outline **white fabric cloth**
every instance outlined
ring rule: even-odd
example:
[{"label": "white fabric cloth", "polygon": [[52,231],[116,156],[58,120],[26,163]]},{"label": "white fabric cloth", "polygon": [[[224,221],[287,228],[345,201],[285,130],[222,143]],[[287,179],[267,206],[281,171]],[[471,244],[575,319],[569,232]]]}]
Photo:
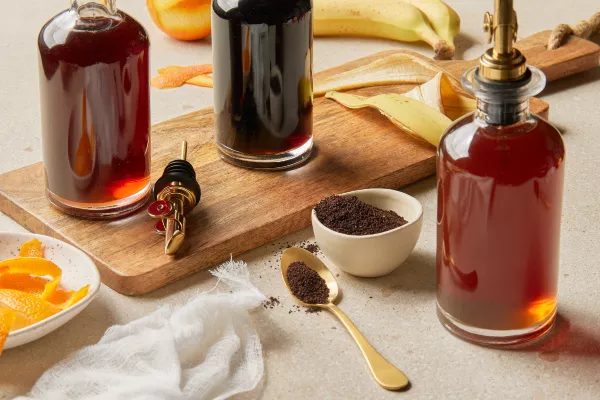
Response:
[{"label": "white fabric cloth", "polygon": [[[264,370],[261,344],[258,336],[249,319],[248,311],[259,306],[266,299],[260,291],[250,283],[246,263],[229,261],[211,272],[219,281],[215,289],[195,296],[190,302],[177,309],[161,308],[152,314],[124,325],[110,327],[98,343],[80,350],[51,368],[42,375],[28,395],[16,399],[73,400],[178,400],[225,399],[233,395],[254,389],[261,380]],[[226,284],[232,291],[218,292],[221,283]]]}]

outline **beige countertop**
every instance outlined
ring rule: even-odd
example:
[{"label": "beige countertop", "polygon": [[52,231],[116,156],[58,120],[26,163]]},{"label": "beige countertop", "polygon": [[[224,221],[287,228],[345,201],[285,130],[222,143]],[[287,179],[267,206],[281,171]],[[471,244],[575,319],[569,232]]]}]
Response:
[{"label": "beige countertop", "polygon": [[[253,280],[266,295],[279,297],[281,304],[271,309],[257,309],[252,315],[264,347],[266,375],[258,390],[241,398],[288,399],[296,398],[351,399],[406,398],[423,399],[599,399],[600,393],[600,271],[597,261],[600,250],[600,213],[598,159],[600,152],[600,67],[592,71],[551,83],[541,97],[551,105],[551,120],[563,130],[568,156],[562,236],[558,323],[550,340],[542,347],[519,350],[495,350],[464,343],[446,332],[435,315],[435,227],[436,195],[433,177],[403,189],[421,201],[425,212],[423,230],[417,248],[404,265],[389,276],[376,279],[360,279],[340,272],[339,283],[345,294],[340,306],[378,349],[409,376],[413,387],[405,393],[386,392],[374,382],[355,344],[333,315],[290,312],[294,304],[285,291],[276,264],[284,246],[314,239],[309,228],[238,257],[249,263]],[[41,160],[36,36],[44,22],[69,4],[69,0],[3,0],[0,23],[0,173]],[[0,359],[0,400],[26,392],[46,369],[79,348],[97,342],[108,326],[127,322],[147,314],[164,304],[183,304],[194,292],[212,287],[214,282],[205,271],[142,297],[125,297],[103,286],[97,299],[72,322],[36,342],[5,352]],[[151,22],[142,0],[119,0],[119,6],[146,25],[152,41],[152,70],[168,65],[204,63],[211,61],[210,42],[181,43],[164,36]],[[516,0],[522,37],[564,22],[574,23],[598,10],[598,0],[559,1]],[[382,50],[407,48],[431,55],[427,47],[380,40],[319,39],[315,40],[315,71]],[[152,118],[154,123],[211,105],[211,90],[189,86],[170,91],[152,91]],[[476,58],[484,49],[481,25],[483,12],[493,8],[492,0],[448,0],[463,18],[463,34],[458,40],[458,58]],[[5,216],[0,216],[0,230],[24,230]]]}]

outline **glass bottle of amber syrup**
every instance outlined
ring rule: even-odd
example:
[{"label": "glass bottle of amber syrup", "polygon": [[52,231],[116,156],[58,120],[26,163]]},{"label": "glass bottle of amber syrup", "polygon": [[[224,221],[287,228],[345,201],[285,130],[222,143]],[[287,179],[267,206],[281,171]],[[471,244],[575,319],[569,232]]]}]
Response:
[{"label": "glass bottle of amber syrup", "polygon": [[444,134],[438,150],[437,306],[439,319],[446,328],[463,339],[486,345],[511,345],[529,341],[548,331],[554,322],[556,312],[560,225],[562,207],[565,149],[559,132],[549,122],[528,111],[528,98],[540,92],[545,85],[545,77],[540,70],[526,65],[524,56],[511,45],[516,37],[517,23],[512,0],[495,0],[495,15],[486,15],[486,30],[496,43],[480,58],[480,65],[466,72],[463,77],[463,86],[477,97],[478,110],[455,122]]},{"label": "glass bottle of amber syrup", "polygon": [[40,60],[40,87],[43,157],[46,181],[46,193],[50,202],[65,212],[80,216],[96,218],[119,216],[130,212],[143,205],[149,193],[150,185],[150,110],[149,87],[149,40],[145,29],[130,16],[116,9],[114,0],[72,0],[72,6],[51,19],[41,30],[38,40]]}]

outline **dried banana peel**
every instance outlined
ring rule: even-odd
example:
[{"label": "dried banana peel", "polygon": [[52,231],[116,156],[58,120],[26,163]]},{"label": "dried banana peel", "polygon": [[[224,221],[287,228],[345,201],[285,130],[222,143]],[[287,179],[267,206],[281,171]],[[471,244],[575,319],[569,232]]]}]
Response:
[{"label": "dried banana peel", "polygon": [[[314,84],[314,96],[319,97],[330,91],[342,91],[365,87],[396,84],[421,84],[429,81],[441,72],[446,72],[444,69],[437,66],[409,53],[394,53],[376,60],[368,64],[322,79],[316,78]],[[448,80],[458,86],[461,84],[447,73]]]},{"label": "dried banana peel", "polygon": [[409,134],[427,141],[437,147],[443,133],[452,121],[476,109],[476,102],[467,95],[457,90],[446,74],[440,73],[431,80],[404,95],[396,93],[381,94],[371,97],[367,97],[337,92],[328,92],[325,97],[334,100],[351,109],[369,107],[377,109],[393,123]]},{"label": "dried banana peel", "polygon": [[422,85],[416,87],[412,90],[404,95],[424,103],[445,115],[453,121],[476,109],[477,105],[477,101],[464,92],[456,88],[447,74],[443,73],[438,73],[434,78]]},{"label": "dried banana peel", "polygon": [[423,139],[437,147],[442,134],[452,121],[447,117],[438,111],[419,101],[400,94],[394,93],[378,95],[371,97],[366,97],[337,92],[328,92],[325,97],[334,100],[347,107],[355,109],[358,108],[371,107],[377,109],[393,123],[409,134]]}]

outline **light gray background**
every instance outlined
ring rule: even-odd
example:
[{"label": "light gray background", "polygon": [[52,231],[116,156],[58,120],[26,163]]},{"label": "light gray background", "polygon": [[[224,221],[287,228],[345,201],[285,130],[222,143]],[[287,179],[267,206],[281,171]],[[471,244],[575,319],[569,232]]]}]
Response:
[{"label": "light gray background", "polygon": [[[600,395],[600,274],[598,265],[600,222],[598,155],[600,151],[600,67],[592,71],[550,84],[542,96],[551,106],[551,120],[563,129],[568,154],[562,244],[558,333],[545,348],[521,351],[501,351],[477,347],[461,341],[446,333],[435,317],[435,183],[433,177],[404,189],[424,203],[425,215],[423,233],[415,251],[404,266],[389,276],[377,279],[360,279],[341,273],[339,279],[345,297],[340,305],[378,349],[409,376],[413,386],[407,393],[388,393],[377,386],[349,335],[331,314],[288,313],[293,304],[284,289],[276,266],[282,245],[313,238],[310,228],[239,257],[249,263],[253,279],[267,296],[278,296],[282,304],[271,310],[260,309],[252,314],[264,346],[266,375],[259,390],[243,398],[304,398],[367,399],[390,398],[435,399],[598,399]],[[69,5],[70,0],[3,0],[0,18],[0,173],[41,161],[36,34],[47,19]],[[164,304],[182,304],[194,293],[215,285],[206,273],[200,273],[151,294],[135,298],[122,296],[103,286],[97,299],[72,322],[37,342],[5,352],[0,358],[0,399],[26,392],[43,371],[75,350],[98,341],[109,325],[127,322],[147,314]],[[119,0],[119,6],[143,23],[152,39],[152,71],[162,66],[211,63],[210,42],[182,43],[166,37],[151,22],[143,0]],[[599,10],[597,0],[560,1],[516,0],[521,37],[553,27],[560,22],[575,23]],[[315,39],[315,72],[381,50],[405,48],[432,55],[427,47],[381,40],[327,39]],[[212,105],[211,90],[188,86],[171,91],[152,90],[152,119],[154,123]],[[476,58],[485,48],[481,26],[484,11],[493,11],[493,0],[449,0],[462,18],[462,34],[458,41],[458,58]],[[1,215],[0,229],[18,231],[23,228]]]}]

